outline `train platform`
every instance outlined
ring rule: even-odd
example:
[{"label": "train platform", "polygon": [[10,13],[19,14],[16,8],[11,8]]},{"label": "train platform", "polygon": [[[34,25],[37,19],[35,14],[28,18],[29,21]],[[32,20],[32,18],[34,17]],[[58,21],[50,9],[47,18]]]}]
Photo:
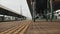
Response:
[{"label": "train platform", "polygon": [[60,22],[57,21],[53,22],[41,21],[35,21],[37,22],[32,22],[29,27],[27,31],[26,30],[25,34],[60,34]]},{"label": "train platform", "polygon": [[42,21],[38,21],[34,22],[31,20],[25,20],[21,21],[17,21],[5,22],[1,22],[0,25],[0,34],[60,34],[60,22],[59,21],[53,22]]}]

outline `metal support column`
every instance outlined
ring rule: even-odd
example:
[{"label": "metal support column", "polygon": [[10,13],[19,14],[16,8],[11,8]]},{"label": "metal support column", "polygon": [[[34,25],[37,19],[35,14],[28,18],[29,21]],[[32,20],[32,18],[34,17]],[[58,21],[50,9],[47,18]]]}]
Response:
[{"label": "metal support column", "polygon": [[35,0],[32,2],[33,14],[33,20],[35,23],[35,11],[36,7],[35,9],[36,4],[35,6],[36,0]]},{"label": "metal support column", "polygon": [[52,0],[50,0],[50,1],[51,13],[52,13],[51,16],[51,21],[52,23],[53,13],[52,2]]},{"label": "metal support column", "polygon": [[3,15],[2,20],[3,22],[5,18],[4,19],[5,15]]}]

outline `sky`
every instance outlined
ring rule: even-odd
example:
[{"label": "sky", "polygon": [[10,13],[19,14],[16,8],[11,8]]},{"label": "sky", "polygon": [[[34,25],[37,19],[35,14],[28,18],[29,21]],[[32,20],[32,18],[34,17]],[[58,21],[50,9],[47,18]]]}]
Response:
[{"label": "sky", "polygon": [[11,12],[13,12],[24,15],[25,16],[29,18],[27,19],[32,19],[30,11],[28,7],[27,1],[25,0],[0,0],[0,5],[2,5],[14,11]]}]

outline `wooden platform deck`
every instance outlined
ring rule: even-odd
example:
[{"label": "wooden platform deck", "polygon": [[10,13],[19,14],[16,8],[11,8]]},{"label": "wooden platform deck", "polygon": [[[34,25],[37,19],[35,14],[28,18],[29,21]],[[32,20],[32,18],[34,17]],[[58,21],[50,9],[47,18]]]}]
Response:
[{"label": "wooden platform deck", "polygon": [[24,33],[28,27],[31,22],[24,20],[26,21],[20,21],[8,22],[4,22],[0,23],[0,34],[24,34]]},{"label": "wooden platform deck", "polygon": [[36,22],[32,22],[29,27],[27,31],[26,30],[25,34],[60,34],[60,22],[42,22],[44,21],[40,22],[38,21]]},{"label": "wooden platform deck", "polygon": [[42,21],[38,21],[34,22],[30,20],[25,20],[23,21],[15,21],[11,22],[13,21],[9,22],[1,22],[0,25],[0,34],[60,34],[60,22],[56,21],[58,22],[50,22]]}]

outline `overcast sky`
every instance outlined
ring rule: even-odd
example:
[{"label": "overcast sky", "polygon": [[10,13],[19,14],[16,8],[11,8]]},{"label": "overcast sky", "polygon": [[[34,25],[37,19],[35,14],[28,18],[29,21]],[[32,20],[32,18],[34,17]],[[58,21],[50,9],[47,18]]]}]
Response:
[{"label": "overcast sky", "polygon": [[[0,5],[2,5],[10,9],[15,10],[13,12],[20,14],[23,13],[21,14],[31,19],[32,18],[31,15],[30,11],[27,4],[26,0],[0,0]],[[21,11],[22,11],[22,12],[21,13]]]}]

